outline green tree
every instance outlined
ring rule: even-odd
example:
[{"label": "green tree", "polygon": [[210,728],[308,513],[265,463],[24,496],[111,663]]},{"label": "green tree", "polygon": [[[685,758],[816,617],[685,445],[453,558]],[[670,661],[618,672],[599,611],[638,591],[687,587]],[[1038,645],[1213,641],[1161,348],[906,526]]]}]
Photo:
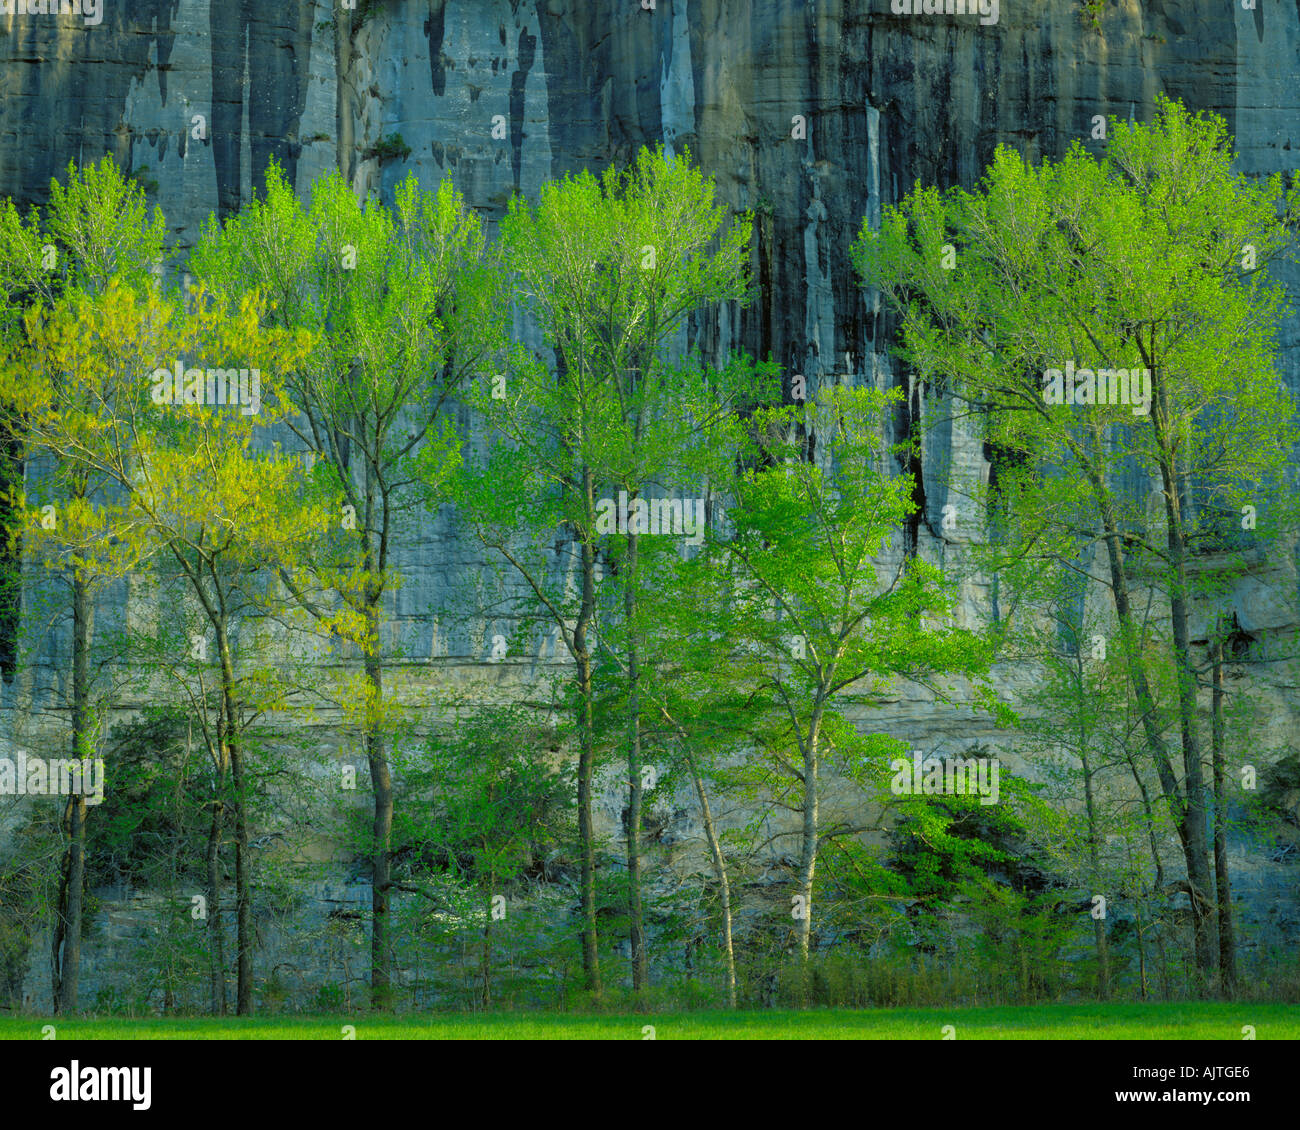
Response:
[{"label": "green tree", "polygon": [[402,764],[403,792],[420,800],[407,806],[395,827],[395,843],[409,845],[430,861],[441,864],[447,881],[466,885],[473,891],[482,919],[479,953],[479,1001],[486,1010],[492,1003],[494,924],[506,918],[508,893],[522,893],[524,875],[532,868],[545,843],[553,839],[571,801],[571,773],[561,761],[563,734],[547,729],[528,709],[519,707],[495,707],[456,713],[451,729],[433,734],[419,753]]},{"label": "green tree", "polygon": [[[1246,553],[1295,523],[1282,483],[1297,436],[1293,404],[1276,371],[1274,333],[1282,292],[1265,268],[1292,253],[1300,190],[1275,177],[1252,182],[1236,172],[1224,123],[1162,99],[1151,124],[1112,123],[1106,156],[1098,161],[1076,143],[1062,160],[1033,167],[1008,148],[1000,149],[977,192],[920,188],[883,215],[879,232],[864,226],[853,255],[863,278],[900,314],[900,354],[919,376],[987,414],[989,442],[1013,456],[999,486],[1007,556],[1073,557],[1082,542],[1100,541],[1131,689],[1143,720],[1145,743],[1182,840],[1199,971],[1208,978],[1215,968],[1213,885],[1206,850],[1206,792],[1197,704],[1198,666],[1189,629],[1197,599],[1214,601],[1226,583],[1249,567]],[[1152,689],[1135,596],[1145,584],[1161,593],[1167,653],[1179,676],[1173,711],[1181,753],[1181,780]],[[1224,552],[1220,561],[1205,557],[1207,547]]]},{"label": "green tree", "polygon": [[438,493],[460,456],[444,414],[466,379],[495,348],[499,316],[498,285],[487,263],[481,224],[447,180],[434,192],[421,191],[413,175],[398,187],[392,209],[372,198],[362,207],[338,173],[317,180],[306,209],[274,166],[267,174],[267,194],[221,225],[210,223],[191,261],[196,274],[228,306],[253,289],[268,298],[264,319],[271,326],[311,332],[314,343],[304,361],[283,373],[284,422],[315,461],[321,492],[340,506],[333,536],[315,558],[280,574],[301,607],[327,631],[357,644],[365,671],[355,690],[352,720],[362,733],[373,791],[371,977],[372,1002],[379,1009],[391,1005],[390,866],[393,788],[386,737],[395,709],[383,692],[385,596],[400,582],[394,566],[395,545],[413,532],[407,521],[420,502],[411,484]]},{"label": "green tree", "polygon": [[[254,452],[255,428],[272,425],[286,411],[279,374],[299,363],[311,344],[310,334],[262,329],[263,308],[250,296],[233,312],[200,291],[184,314],[149,286],[139,293],[113,282],[101,297],[79,295],[55,308],[42,325],[26,355],[33,386],[25,406],[31,429],[65,466],[76,467],[119,492],[118,520],[105,540],[127,564],[161,550],[171,558],[214,634],[221,708],[215,735],[220,775],[229,770],[235,828],[238,1012],[251,1013],[253,941],[244,755],[240,742],[244,690],[231,645],[231,627],[253,597],[252,579],[273,563],[295,568],[320,539],[326,519],[322,507],[303,505],[298,495],[299,463],[274,451]],[[212,912],[220,921],[216,863],[225,799],[218,791],[209,846]],[[184,373],[183,386],[175,388],[173,361]],[[195,646],[206,660],[206,638]],[[224,988],[215,1003],[224,1011]]]},{"label": "green tree", "polygon": [[987,670],[989,649],[976,634],[943,626],[951,605],[936,568],[917,558],[905,559],[890,572],[875,562],[915,507],[908,478],[882,474],[880,428],[884,409],[895,397],[867,389],[833,388],[819,395],[815,425],[825,455],[809,463],[804,443],[791,426],[789,409],[756,413],[755,427],[770,461],[736,478],[716,556],[696,558],[684,570],[682,591],[705,596],[693,615],[706,618],[715,649],[712,668],[719,683],[733,680],[746,689],[752,741],[758,748],[756,767],[779,805],[797,814],[799,848],[792,911],[801,961],[807,962],[812,927],[814,882],[819,851],[830,838],[863,830],[854,826],[824,826],[820,779],[830,758],[865,785],[876,775],[882,753],[898,748],[886,734],[861,736],[842,711],[845,692],[870,698],[899,676],[927,681],[934,673],[978,674]]},{"label": "green tree", "polygon": [[[609,170],[599,179],[587,172],[544,186],[536,207],[517,197],[502,225],[502,257],[523,308],[537,320],[554,355],[556,371],[525,349],[514,350],[507,375],[478,390],[473,399],[496,442],[465,479],[457,504],[485,545],[501,554],[545,611],[573,661],[579,754],[577,775],[583,966],[587,987],[600,994],[592,794],[596,757],[595,631],[599,620],[598,577],[609,534],[609,506],[622,490],[634,502],[664,468],[687,417],[676,397],[691,396],[701,379],[667,363],[667,349],[691,313],[709,304],[743,297],[750,226],[746,218],[731,220],[715,200],[713,184],[683,160],[645,149],[628,171]],[[647,965],[640,894],[641,752],[640,654],[637,628],[639,530],[631,530],[618,548],[622,598],[624,669],[628,685],[626,757],[629,805],[628,852],[633,987],[646,985]],[[545,548],[557,528],[570,533],[576,552],[556,575]]]},{"label": "green tree", "polygon": [[1120,839],[1130,847],[1136,836],[1134,799],[1120,790],[1130,773],[1128,752],[1142,727],[1128,691],[1125,665],[1121,654],[1106,651],[1104,626],[1078,606],[1073,588],[1067,588],[1067,597],[1051,607],[1054,615],[1025,629],[1033,634],[1023,660],[1035,663],[1036,677],[1023,699],[1021,752],[1060,790],[1057,799],[1064,812],[1055,859],[1058,871],[1084,888],[1091,900],[1100,895],[1106,902],[1091,905],[1092,928],[1097,961],[1097,994],[1107,1000],[1112,990],[1110,928],[1114,910],[1119,909],[1125,869],[1122,857],[1110,842]]}]

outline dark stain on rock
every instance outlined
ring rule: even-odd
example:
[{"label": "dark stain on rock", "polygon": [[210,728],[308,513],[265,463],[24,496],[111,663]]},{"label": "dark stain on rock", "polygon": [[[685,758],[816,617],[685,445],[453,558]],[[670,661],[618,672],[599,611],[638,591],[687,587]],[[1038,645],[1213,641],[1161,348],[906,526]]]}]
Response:
[{"label": "dark stain on rock", "polygon": [[445,96],[446,82],[446,62],[443,52],[443,42],[445,30],[445,0],[430,0],[429,15],[424,24],[424,31],[428,39],[431,71],[431,85],[433,93],[440,97]]},{"label": "dark stain on rock", "polygon": [[12,18],[0,42],[0,139],[0,197],[12,197],[20,207],[46,202],[51,177],[65,178],[69,161],[92,161],[110,153],[124,171],[133,167],[131,134],[122,121],[129,87],[156,68],[164,107],[169,99],[168,73],[175,32],[171,28],[180,0],[135,0],[131,5],[103,3],[101,24],[90,28],[67,19]]},{"label": "dark stain on rock", "polygon": [[698,149],[698,137],[701,114],[699,92],[704,89],[704,71],[708,54],[705,41],[706,31],[704,23],[704,12],[701,5],[695,4],[688,9],[688,29],[693,89],[696,93],[695,103],[693,107],[693,122],[691,136],[685,140],[692,150]]},{"label": "dark stain on rock", "polygon": [[431,144],[431,153],[440,166],[447,168],[454,167],[459,161],[463,153],[463,147],[458,145],[444,144],[434,140]]},{"label": "dark stain on rock", "polygon": [[510,107],[512,160],[514,186],[517,192],[520,187],[522,160],[522,143],[524,136],[523,126],[525,103],[525,89],[528,76],[535,60],[537,37],[531,35],[526,28],[521,28],[518,47],[518,67],[511,79]]},{"label": "dark stain on rock", "polygon": [[[137,135],[140,139],[146,141],[153,147],[159,168],[165,159],[168,151],[171,139],[171,131],[158,127],[143,131]],[[186,142],[190,136],[187,130],[182,130],[178,144],[178,152],[181,157],[185,157],[186,149]]]},{"label": "dark stain on rock", "polygon": [[312,5],[298,4],[296,14],[269,17],[264,5],[252,0],[214,1],[209,4],[210,53],[212,77],[211,136],[216,173],[218,214],[223,217],[236,212],[241,205],[240,168],[246,91],[254,192],[265,187],[265,173],[273,160],[281,166],[289,183],[296,185],[297,162],[301,151],[299,128],[306,97],[312,37]]}]

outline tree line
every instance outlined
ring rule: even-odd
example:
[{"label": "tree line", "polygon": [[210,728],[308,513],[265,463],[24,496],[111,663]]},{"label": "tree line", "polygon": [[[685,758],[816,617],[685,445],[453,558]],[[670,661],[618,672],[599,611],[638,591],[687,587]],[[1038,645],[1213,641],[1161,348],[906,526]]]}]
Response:
[{"label": "tree line", "polygon": [[[633,994],[649,990],[654,935],[664,933],[646,837],[647,797],[692,796],[707,855],[707,901],[722,994],[734,1008],[745,995],[737,915],[772,857],[782,876],[763,896],[804,1000],[814,993],[820,949],[838,935],[869,951],[873,930],[940,953],[961,920],[983,922],[984,961],[1005,963],[1008,938],[1026,992],[1082,914],[1094,944],[1089,991],[1113,992],[1112,942],[1136,953],[1145,996],[1149,943],[1178,945],[1176,895],[1191,915],[1186,991],[1236,993],[1238,974],[1228,844],[1233,807],[1259,809],[1249,687],[1236,676],[1262,656],[1233,611],[1233,586],[1295,527],[1289,497],[1296,415],[1275,355],[1283,292],[1266,268],[1294,250],[1296,188],[1236,175],[1224,124],[1163,101],[1151,125],[1118,123],[1101,159],[1078,147],[1036,167],[1004,147],[975,191],[918,188],[861,231],[851,253],[866,302],[883,302],[907,377],[969,424],[992,468],[987,481],[946,484],[967,537],[926,551],[903,535],[922,507],[912,472],[923,434],[887,439],[901,388],[822,386],[740,353],[711,358],[693,344],[701,315],[750,302],[751,217],[720,204],[713,183],[685,158],[646,148],[628,168],[568,176],[511,203],[494,239],[448,178],[428,191],[411,174],[386,204],[327,174],[301,199],[272,165],[262,195],[220,224],[214,219],[168,283],[163,216],[110,160],[70,169],[43,211],[0,207],[0,402],[14,460],[9,529],[24,613],[71,625],[58,711],[74,756],[131,748],[107,724],[126,687],[172,716],[174,733],[110,762],[109,788],[154,761],[97,834],[84,797],[69,796],[47,862],[55,1010],[77,1009],[89,847],[131,855],[126,829],[160,828],[153,860],[202,857],[205,961],[211,1011],[227,1011],[226,904],[233,908],[235,1011],[254,1011],[258,905],[272,888],[263,839],[314,823],[292,801],[312,790],[282,756],[329,709],[364,756],[369,810],[351,845],[367,862],[370,1003],[393,1008],[402,893],[478,931],[475,998],[489,1007],[505,894],[562,844],[577,896],[575,950],[589,998],[605,993],[615,921]],[[405,697],[395,615],[406,560],[432,521],[449,522],[490,564],[435,615],[487,661],[554,653],[540,708],[490,707],[446,688],[432,728]],[[1003,732],[1039,781],[1005,780],[1001,802],[892,792],[890,767],[913,743],[867,720],[906,687],[922,688],[933,708]],[[1149,413],[1097,397],[1044,397],[1046,372],[1149,369]],[[602,768],[625,793],[617,882],[594,812]],[[179,726],[202,758],[166,800],[155,772]],[[225,382],[241,370],[257,375],[257,405],[231,402]],[[13,891],[42,884],[23,854],[0,878]],[[1166,882],[1160,838],[1176,833],[1184,878]],[[1036,675],[1012,703],[998,668]],[[98,630],[95,615],[127,591],[127,613]],[[672,516],[697,504],[704,522],[694,538]],[[173,599],[182,616],[136,616]]]}]

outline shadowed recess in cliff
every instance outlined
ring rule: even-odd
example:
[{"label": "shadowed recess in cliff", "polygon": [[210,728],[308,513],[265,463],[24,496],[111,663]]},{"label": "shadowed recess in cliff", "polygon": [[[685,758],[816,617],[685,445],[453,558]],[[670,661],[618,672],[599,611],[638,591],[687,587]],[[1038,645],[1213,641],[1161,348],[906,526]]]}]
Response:
[{"label": "shadowed recess in cliff", "polygon": [[271,10],[254,0],[210,3],[209,13],[212,78],[211,134],[217,185],[218,213],[224,218],[241,207],[241,154],[244,137],[243,118],[247,98],[248,128],[254,191],[264,187],[265,172],[272,159],[281,165],[290,184],[296,184],[297,161],[302,147],[298,128],[306,100],[314,8],[309,3]]},{"label": "shadowed recess in cliff", "polygon": [[122,120],[131,84],[156,68],[164,103],[168,94],[168,71],[174,40],[172,25],[181,0],[134,0],[129,4],[103,3],[101,24],[87,27],[80,20],[7,17],[0,24],[0,139],[0,197],[10,196],[20,205],[46,202],[50,178],[63,175],[70,160],[94,160],[109,152],[123,169],[130,166],[130,139]]},{"label": "shadowed recess in cliff", "polygon": [[446,91],[446,66],[443,51],[443,42],[445,30],[445,0],[429,0],[429,14],[424,23],[423,28],[429,42],[429,53],[431,72],[431,86],[433,94],[439,97],[444,96]]},{"label": "shadowed recess in cliff", "polygon": [[660,61],[669,48],[670,22],[662,18],[669,6],[662,2],[655,12],[641,10],[640,5],[604,2],[578,6],[553,2],[538,4],[537,14],[546,73],[547,113],[551,137],[552,173],[556,178],[587,168],[598,175],[609,163],[629,164],[640,147],[663,140],[660,95]]},{"label": "shadowed recess in cliff", "polygon": [[510,107],[510,123],[513,178],[516,194],[520,189],[522,158],[522,142],[525,136],[524,129],[525,90],[528,77],[535,59],[537,38],[529,34],[528,28],[520,28],[518,48],[518,67],[511,78]]},{"label": "shadowed recess in cliff", "polygon": [[903,551],[909,557],[916,555],[919,545],[919,536],[922,523],[927,521],[926,480],[921,455],[923,420],[923,390],[921,381],[913,376],[904,386],[908,391],[907,399],[894,404],[890,412],[891,443],[907,445],[895,453],[895,458],[899,471],[912,477],[912,498],[915,508],[903,528]]}]

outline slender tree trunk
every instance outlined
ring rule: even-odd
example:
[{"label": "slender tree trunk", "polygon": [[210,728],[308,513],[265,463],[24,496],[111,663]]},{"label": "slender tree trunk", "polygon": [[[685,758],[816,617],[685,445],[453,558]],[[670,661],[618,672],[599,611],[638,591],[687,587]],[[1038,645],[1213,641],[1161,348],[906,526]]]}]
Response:
[{"label": "slender tree trunk", "polygon": [[372,1008],[386,1009],[392,1006],[391,974],[390,901],[391,866],[391,832],[394,807],[393,786],[379,714],[379,705],[383,699],[382,670],[378,654],[378,607],[374,603],[367,609],[368,637],[365,671],[372,696],[366,723],[365,743],[374,797],[373,822],[371,976]]},{"label": "slender tree trunk", "polygon": [[[1122,552],[1120,526],[1107,488],[1094,468],[1088,466],[1086,470],[1099,503],[1111,579],[1111,589],[1124,647],[1127,672],[1133,686],[1148,748],[1155,764],[1163,792],[1173,812],[1191,885],[1204,893],[1207,870],[1205,851],[1203,798],[1193,799],[1193,781],[1200,782],[1199,757],[1195,761],[1195,778],[1189,777],[1181,790],[1157,722],[1155,703],[1139,648],[1139,638],[1131,607],[1127,575]],[[1198,966],[1208,951],[1204,950],[1204,930],[1197,928]],[[1188,755],[1186,727],[1180,693],[1180,720],[1183,724],[1185,763]],[[1193,914],[1197,915],[1198,899],[1192,894]],[[1199,837],[1197,820],[1192,818],[1194,810],[1199,812]],[[1185,642],[1185,608],[1182,629]],[[1178,631],[1175,615],[1175,636]]]},{"label": "slender tree trunk", "polygon": [[[66,847],[60,859],[58,890],[53,923],[50,956],[51,996],[54,1014],[59,1015],[61,1011],[61,985],[63,949],[67,928],[67,897],[70,861],[69,852]],[[65,806],[62,827],[63,834],[69,835],[71,819],[71,797]]]},{"label": "slender tree trunk", "polygon": [[[191,759],[195,720],[192,715],[187,724],[185,750],[181,771],[174,775],[171,802],[171,817],[174,830],[184,828],[184,814],[186,806],[186,783],[192,772]],[[170,1014],[175,1011],[175,987],[177,983],[177,949],[180,937],[191,928],[192,923],[184,920],[190,917],[183,908],[169,923],[169,979],[164,991],[164,1012]],[[180,874],[181,836],[177,830],[168,837],[168,894],[182,904]]]},{"label": "slender tree trunk", "polygon": [[67,865],[64,872],[66,898],[60,900],[63,909],[62,920],[62,952],[57,985],[56,1015],[70,1015],[76,1012],[77,1006],[84,899],[85,871],[84,862],[86,803],[84,796],[74,795],[68,798],[66,816],[68,836]]},{"label": "slender tree trunk", "polygon": [[818,748],[822,706],[820,692],[811,716],[808,738],[804,751],[804,800],[802,818],[801,852],[798,877],[798,894],[802,897],[801,917],[797,918],[797,935],[800,961],[806,967],[809,956],[812,913],[812,894],[819,840]]},{"label": "slender tree trunk", "polygon": [[1206,795],[1200,749],[1197,714],[1197,677],[1192,662],[1188,625],[1188,589],[1186,571],[1186,543],[1182,520],[1178,480],[1172,462],[1161,460],[1168,528],[1167,545],[1173,572],[1171,599],[1171,622],[1178,689],[1180,731],[1184,766],[1183,838],[1187,863],[1197,968],[1206,979],[1213,976],[1216,964],[1213,944],[1210,893],[1213,881],[1210,873],[1206,837]]},{"label": "slender tree trunk", "polygon": [[1126,750],[1126,757],[1140,795],[1155,873],[1154,890],[1161,891],[1165,885],[1163,868],[1156,831],[1156,818],[1149,791],[1139,771],[1132,753]]},{"label": "slender tree trunk", "polygon": [[[733,939],[733,920],[730,884],[724,855],[702,779],[685,733],[681,728],[677,727],[695,787],[701,803],[702,820],[720,890],[723,932],[723,949],[728,988],[729,1007],[738,1008],[736,967]],[[706,503],[706,528],[711,528],[713,519],[713,507],[712,490],[706,479],[705,491]]]},{"label": "slender tree trunk", "polygon": [[241,752],[237,746],[232,746],[230,758],[232,787],[234,794],[232,813],[235,823],[236,946],[237,978],[236,1013],[241,1016],[252,1015],[253,965],[253,942],[251,918],[251,898],[247,817],[244,793],[245,785]]},{"label": "slender tree trunk", "polygon": [[[85,878],[85,824],[87,809],[84,792],[86,784],[83,775],[82,794],[69,795],[65,810],[65,823],[68,841],[61,878],[53,948],[53,1004],[56,1015],[75,1013],[77,1009]],[[71,724],[71,758],[89,759],[93,753],[89,703],[89,651],[92,613],[89,581],[74,572],[72,587],[73,634]]]},{"label": "slender tree trunk", "polygon": [[[491,1007],[491,967],[493,896],[495,881],[493,870],[489,868],[487,889],[488,891],[486,915],[482,937],[481,954],[481,1002],[485,1011]],[[489,803],[491,798],[489,792]]]},{"label": "slender tree trunk", "polygon": [[596,995],[600,994],[600,982],[595,899],[594,831],[592,809],[594,750],[592,709],[591,705],[592,683],[590,659],[584,656],[578,663],[578,678],[581,701],[579,708],[581,727],[578,772],[578,816],[581,862],[580,893],[584,982],[587,989]]},{"label": "slender tree trunk", "polygon": [[222,892],[220,850],[225,811],[224,799],[226,787],[227,766],[225,756],[224,721],[220,721],[222,732],[218,736],[217,748],[218,754],[217,777],[213,799],[207,846],[208,889],[207,894],[207,928],[212,1014],[224,1016],[228,1013],[225,988],[225,962],[221,915]]},{"label": "slender tree trunk", "polygon": [[688,766],[701,806],[702,820],[716,877],[719,883],[723,932],[723,949],[728,991],[729,1008],[737,1009],[737,993],[735,960],[732,931],[732,915],[730,886],[724,857],[704,785],[689,746],[684,746]]},{"label": "slender tree trunk", "polygon": [[1140,995],[1144,1002],[1148,996],[1148,989],[1145,946],[1144,936],[1145,932],[1141,909],[1143,898],[1136,900],[1135,909],[1137,924],[1136,940],[1137,944],[1139,961]]},{"label": "slender tree trunk", "polygon": [[[1150,793],[1142,777],[1132,753],[1126,749],[1126,758],[1139,792],[1155,874],[1153,890],[1158,897],[1165,887],[1163,867],[1156,830],[1157,823]],[[1146,956],[1143,939],[1148,928],[1154,931],[1161,972],[1164,997],[1169,998],[1167,978],[1167,969],[1158,913],[1153,917],[1148,927],[1143,927],[1139,902],[1138,911],[1138,946],[1143,999],[1147,998],[1148,990]]]},{"label": "slender tree trunk", "polygon": [[[624,612],[628,635],[628,659],[629,725],[627,763],[629,797],[626,844],[627,854],[632,985],[634,992],[640,992],[648,986],[648,963],[645,940],[640,871],[640,836],[643,803],[640,724],[640,702],[638,657],[636,581],[638,534],[629,530],[623,582]],[[634,502],[638,493],[630,492],[629,503]]]},{"label": "slender tree trunk", "polygon": [[[1095,894],[1101,885],[1101,872],[1098,831],[1093,782],[1094,775],[1085,752],[1082,757],[1085,791],[1085,807],[1088,824],[1088,845]],[[1110,979],[1108,939],[1105,919],[1094,918],[1093,923],[1095,944],[1098,960],[1098,995],[1103,1000],[1109,999]]]},{"label": "slender tree trunk", "polygon": [[236,1014],[243,1016],[251,1015],[253,1010],[253,949],[252,912],[247,806],[233,657],[229,645],[227,626],[223,618],[215,624],[222,676],[222,706],[224,717],[224,731],[233,792],[231,812],[234,821],[235,843],[236,951],[237,975]]},{"label": "slender tree trunk", "polygon": [[1222,667],[1223,663],[1223,638],[1220,634],[1213,642],[1212,691],[1212,762],[1214,801],[1214,858],[1218,915],[1220,980],[1222,992],[1230,999],[1236,994],[1236,969],[1235,936],[1232,915],[1232,899],[1226,837],[1227,829]]},{"label": "slender tree trunk", "polygon": [[[594,834],[592,801],[595,749],[591,655],[587,643],[587,627],[595,611],[594,547],[584,538],[581,543],[582,601],[573,634],[579,698],[578,818],[581,862],[580,894],[582,927],[582,950],[585,987],[598,998],[601,993],[597,933],[595,887]],[[589,514],[594,512],[594,478],[590,467],[584,467],[582,473],[585,505]]]}]

